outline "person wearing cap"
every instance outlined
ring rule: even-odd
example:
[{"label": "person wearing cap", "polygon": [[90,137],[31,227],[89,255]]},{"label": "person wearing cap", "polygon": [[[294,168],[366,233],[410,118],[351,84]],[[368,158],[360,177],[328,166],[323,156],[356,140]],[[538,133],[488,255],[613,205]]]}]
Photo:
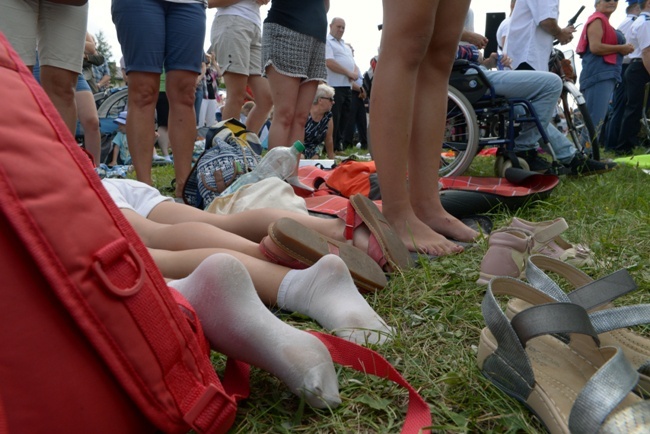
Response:
[{"label": "person wearing cap", "polygon": [[131,156],[129,152],[126,133],[127,111],[122,111],[114,121],[118,126],[118,131],[112,141],[113,146],[111,156],[112,154],[111,161],[107,166],[111,167],[118,165],[126,165],[131,164]]},{"label": "person wearing cap", "polygon": [[[608,21],[611,15],[617,8],[618,0],[595,0],[595,11],[587,20],[579,39],[576,51],[582,58],[582,68],[579,82],[581,91],[584,95],[588,111],[596,128],[596,134],[598,135],[607,111],[608,105],[616,84],[621,80],[621,68],[623,56],[630,54],[635,48],[630,44],[625,42],[623,34],[618,34]],[[584,138],[593,140],[595,138],[588,138],[586,132]]]},{"label": "person wearing cap", "polygon": [[638,135],[640,128],[640,120],[642,115],[645,86],[650,80],[650,30],[650,2],[644,0],[640,3],[641,13],[633,23],[629,33],[629,42],[634,46],[634,50],[630,55],[630,64],[627,69],[624,78],[626,88],[627,102],[620,127],[614,152],[619,156],[630,155],[638,144]]},{"label": "person wearing cap", "polygon": [[[624,77],[627,69],[630,63],[629,55],[625,55],[623,59],[621,74],[621,79],[615,89],[612,99],[610,117],[604,135],[604,144],[607,149],[613,149],[616,144],[623,115],[627,101],[626,89]],[[626,16],[616,29],[625,37],[626,41],[630,41],[629,33],[633,23],[641,12],[640,5],[640,0],[627,0]]]}]

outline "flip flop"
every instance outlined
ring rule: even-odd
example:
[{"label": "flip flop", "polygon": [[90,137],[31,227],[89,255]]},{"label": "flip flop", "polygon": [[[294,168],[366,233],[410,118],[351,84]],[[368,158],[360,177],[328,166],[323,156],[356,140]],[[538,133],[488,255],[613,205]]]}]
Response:
[{"label": "flip flop", "polygon": [[387,279],[380,266],[371,258],[362,251],[352,245],[328,238],[290,218],[282,218],[269,225],[268,235],[260,243],[260,249],[265,256],[275,263],[297,269],[303,269],[316,263],[319,259],[328,254],[334,254],[338,256],[345,262],[356,285],[363,292],[370,292],[382,289],[387,285]]},{"label": "flip flop", "polygon": [[[516,279],[500,276],[489,283],[482,305],[482,310],[487,326],[481,333],[478,354],[479,367],[485,376],[505,393],[521,402],[534,412],[551,433],[646,432],[650,429],[650,403],[632,392],[638,380],[638,375],[618,347],[600,347],[597,334],[585,309],[574,303],[557,303],[548,295]],[[527,301],[532,306],[508,320],[494,295],[515,297]]]},{"label": "flip flop", "polygon": [[[532,255],[527,259],[526,278],[532,286],[547,294],[556,301],[576,303],[588,312],[602,344],[620,347],[631,364],[640,373],[639,390],[646,395],[650,395],[650,338],[638,334],[628,328],[635,325],[650,324],[650,305],[646,304],[616,308],[611,301],[637,289],[637,285],[626,270],[620,270],[597,280],[592,279],[589,275],[563,261],[542,255]],[[521,299],[511,299],[507,305],[506,316],[511,317],[531,306]],[[571,286],[572,291],[567,294],[557,283],[546,274],[548,272],[556,274]]]},{"label": "flip flop", "polygon": [[385,271],[392,272],[398,269],[410,268],[413,264],[410,253],[390,224],[377,207],[369,198],[361,194],[357,194],[350,197],[345,218],[346,226],[344,235],[346,240],[353,240],[354,231],[364,223],[371,233],[368,242],[368,255],[374,259]]}]

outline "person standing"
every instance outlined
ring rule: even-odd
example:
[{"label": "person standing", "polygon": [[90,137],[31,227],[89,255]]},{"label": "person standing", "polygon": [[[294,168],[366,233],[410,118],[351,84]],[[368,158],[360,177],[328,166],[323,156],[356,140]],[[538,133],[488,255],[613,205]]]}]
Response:
[{"label": "person standing", "polygon": [[575,29],[572,25],[562,28],[558,25],[559,11],[559,0],[540,1],[536,0],[518,0],[512,12],[509,30],[506,39],[504,51],[512,60],[512,69],[548,71],[548,63],[553,45],[553,40],[556,39],[563,45],[568,43],[572,40]]},{"label": "person standing", "polygon": [[[606,149],[611,150],[615,148],[623,115],[627,101],[625,82],[624,78],[626,70],[630,63],[629,55],[623,57],[621,73],[621,78],[616,87],[612,99],[610,118],[606,126],[604,144]],[[629,33],[633,23],[640,13],[640,0],[627,0],[626,17],[616,29],[624,35],[626,41],[630,40]]]},{"label": "person standing", "polygon": [[269,0],[209,0],[209,7],[218,7],[211,29],[211,40],[228,94],[222,113],[222,119],[234,118],[238,119],[247,95],[245,87],[250,86],[255,98],[255,106],[247,118],[247,128],[255,133],[259,133],[267,118],[273,104],[268,80],[262,76],[262,39],[260,7],[269,3]]},{"label": "person standing", "polygon": [[643,102],[646,83],[650,82],[650,33],[650,4],[647,0],[643,0],[640,5],[642,11],[639,16],[634,22],[630,31],[630,43],[635,47],[630,56],[630,64],[627,69],[624,77],[627,97],[627,104],[625,108],[617,142],[614,150],[617,155],[630,155],[638,144],[638,136],[643,108]]},{"label": "person standing", "polygon": [[[609,22],[610,15],[616,10],[618,2],[610,0],[596,0],[594,13],[587,19],[578,43],[576,51],[582,58],[582,68],[579,82],[581,91],[585,98],[587,109],[596,128],[596,135],[599,136],[601,127],[605,117],[611,96],[617,83],[621,80],[621,68],[623,56],[632,53],[634,46],[619,41],[619,36]],[[590,141],[597,140],[585,133],[585,138]]]},{"label": "person standing", "polygon": [[197,121],[194,107],[197,78],[201,72],[206,22],[206,12],[207,0],[185,0],[181,2],[169,0],[113,0],[111,8],[113,20],[124,57],[128,76],[128,112],[127,133],[131,156],[138,180],[149,185],[153,184],[151,173],[153,148],[155,140],[152,125],[160,86],[160,77],[164,67],[166,75],[165,89],[169,102],[168,132],[170,141],[173,146],[176,183],[175,197],[182,197],[183,188],[191,168]]},{"label": "person standing", "polygon": [[439,161],[444,137],[447,102],[448,82],[470,1],[466,0],[423,2],[383,0],[383,32],[379,58],[373,80],[369,123],[372,148],[382,195],[382,212],[409,250],[424,252],[440,256],[460,252],[464,249],[445,237],[461,241],[472,241],[479,234],[448,213],[442,206],[438,188],[438,171],[433,169],[432,162]]},{"label": "person standing", "polygon": [[334,147],[335,151],[343,151],[343,137],[348,120],[350,116],[350,112],[352,93],[352,83],[358,79],[360,72],[355,63],[352,51],[342,38],[345,31],[345,21],[341,18],[337,17],[332,19],[330,26],[330,32],[327,37],[326,53],[327,81],[328,85],[335,89],[335,103],[332,111],[333,115],[334,135]]},{"label": "person standing", "polygon": [[63,119],[71,134],[75,135],[77,116],[77,110],[75,100],[75,91],[79,75],[82,71],[83,59],[88,13],[88,3],[78,6],[61,1],[31,0],[1,0],[0,5],[0,29],[5,35],[24,63],[33,71],[38,58],[41,70],[40,74],[42,87]]},{"label": "person standing", "polygon": [[[343,140],[342,142],[344,146],[355,146],[354,137],[355,130],[357,132],[358,138],[358,144],[361,149],[368,150],[367,128],[366,93],[363,87],[363,77],[360,72],[358,77],[355,81],[351,83],[351,96],[350,111],[345,129],[343,133]],[[352,52],[354,56],[354,48],[349,44],[347,44]],[[355,68],[359,70],[358,65],[355,64]]]}]

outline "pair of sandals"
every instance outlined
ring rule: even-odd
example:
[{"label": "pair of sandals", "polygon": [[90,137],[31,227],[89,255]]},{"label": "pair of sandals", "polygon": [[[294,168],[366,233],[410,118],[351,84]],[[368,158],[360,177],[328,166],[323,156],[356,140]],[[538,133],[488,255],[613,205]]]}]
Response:
[{"label": "pair of sandals", "polygon": [[[626,328],[650,322],[650,304],[615,308],[611,301],[637,288],[627,271],[622,270],[595,281],[578,269],[560,260],[542,255],[532,255],[527,259],[526,276],[529,284],[510,277],[496,277],[490,281],[482,305],[482,310],[487,326],[481,333],[478,355],[478,364],[484,375],[501,390],[523,403],[537,415],[551,433],[650,432],[650,401],[642,397],[650,393],[650,340]],[[571,284],[574,290],[567,295],[546,272],[552,272]],[[505,296],[510,297],[505,313],[496,299]]]},{"label": "pair of sandals", "polygon": [[[346,213],[342,217],[345,222],[344,238],[349,242],[341,242],[327,237],[289,218],[280,219],[269,226],[268,235],[260,243],[260,250],[272,262],[296,269],[303,269],[312,265],[327,254],[336,254],[345,262],[357,287],[364,292],[372,292],[384,288],[387,284],[386,274],[412,266],[412,260],[409,252],[399,237],[374,203],[366,196],[358,194],[350,198]],[[366,253],[353,245],[354,232],[364,225],[370,233]]]}]

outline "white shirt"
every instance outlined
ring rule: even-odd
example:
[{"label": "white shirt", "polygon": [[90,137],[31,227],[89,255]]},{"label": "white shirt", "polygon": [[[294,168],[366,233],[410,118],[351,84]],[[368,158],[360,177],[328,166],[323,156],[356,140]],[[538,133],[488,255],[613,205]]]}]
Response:
[{"label": "white shirt", "polygon": [[259,27],[261,28],[261,22],[260,5],[254,0],[242,0],[232,5],[224,7],[219,7],[215,15],[215,18],[223,15],[233,15],[238,16],[253,22]]},{"label": "white shirt", "polygon": [[[630,37],[629,33],[633,23],[637,17],[636,15],[628,14],[626,17],[617,28],[625,37],[627,43],[630,43]],[[623,63],[629,63],[630,59],[628,54],[623,59]]]},{"label": "white shirt", "polygon": [[510,25],[511,17],[507,17],[502,21],[497,30],[496,35],[497,43],[498,47],[497,52],[499,55],[503,54],[503,48],[502,42],[505,36],[507,37]]},{"label": "white shirt", "polygon": [[[351,50],[345,43],[343,39],[338,40],[328,33],[326,48],[326,59],[333,59],[344,68],[350,71],[354,71],[355,63],[353,55]],[[327,67],[327,84],[333,87],[352,87],[349,79],[346,75],[334,72]]]},{"label": "white shirt", "polygon": [[511,16],[510,27],[506,39],[506,43],[503,51],[512,59],[512,68],[516,69],[521,63],[527,63],[537,71],[548,71],[548,62],[553,46],[553,36],[541,28],[538,24],[547,19],[559,19],[559,0],[517,0]]},{"label": "white shirt", "polygon": [[650,12],[642,12],[633,23],[630,29],[628,42],[632,44],[635,47],[633,52],[629,55],[630,59],[642,58],[642,50],[650,45]]}]

